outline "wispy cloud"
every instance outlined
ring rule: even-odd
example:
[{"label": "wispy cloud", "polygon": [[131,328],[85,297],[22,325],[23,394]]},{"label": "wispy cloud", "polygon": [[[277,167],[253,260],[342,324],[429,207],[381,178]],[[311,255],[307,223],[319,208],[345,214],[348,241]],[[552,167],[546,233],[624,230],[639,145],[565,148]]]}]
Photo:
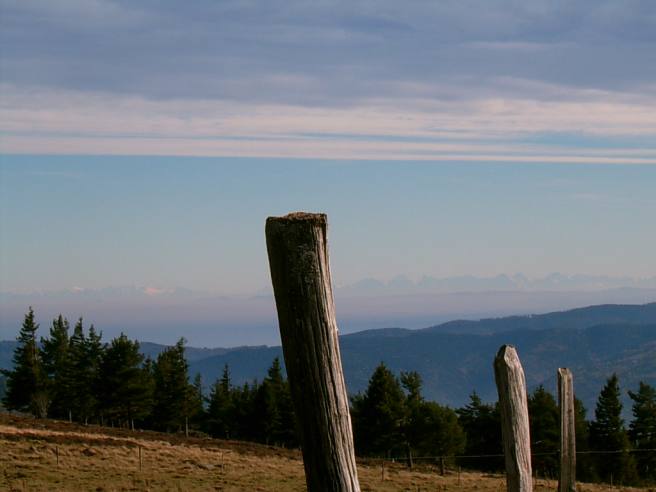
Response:
[{"label": "wispy cloud", "polygon": [[[512,98],[481,98],[470,101],[443,101],[432,99],[371,100],[354,107],[312,107],[213,100],[149,100],[136,96],[70,91],[29,91],[6,85],[2,88],[4,96],[0,109],[3,152],[11,153],[74,153],[300,157],[363,159],[559,162],[582,162],[656,164],[656,145],[613,147],[595,144],[606,139],[641,136],[647,141],[656,134],[656,100],[645,97],[638,102],[621,94],[605,93],[594,99],[587,93],[578,100],[541,101]],[[573,145],[571,138],[561,145],[557,138],[540,143],[536,137],[550,132],[575,133],[581,137],[581,145]]]},{"label": "wispy cloud", "polygon": [[253,4],[239,0],[220,2],[206,0],[183,6],[173,1],[137,3],[118,0],[68,0],[60,2],[0,0],[3,15],[1,28],[0,147],[1,152],[98,153],[351,158],[374,159],[503,160],[640,163],[654,163],[654,145],[629,145],[612,151],[594,143],[561,145],[557,142],[530,142],[533,135],[566,134],[612,138],[639,135],[643,141],[656,141],[656,4],[638,1],[514,2],[377,2],[375,6],[359,2],[313,3],[290,1]]}]

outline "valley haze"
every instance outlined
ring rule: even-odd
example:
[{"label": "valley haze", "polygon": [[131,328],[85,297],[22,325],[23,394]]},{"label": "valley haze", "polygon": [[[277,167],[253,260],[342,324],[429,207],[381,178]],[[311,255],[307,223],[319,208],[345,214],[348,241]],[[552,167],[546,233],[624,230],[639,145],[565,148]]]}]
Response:
[{"label": "valley haze", "polygon": [[[502,316],[541,313],[607,303],[632,304],[648,303],[656,299],[656,277],[637,279],[622,277],[553,274],[533,279],[521,274],[487,277],[465,276],[442,278],[423,276],[416,280],[400,275],[386,281],[370,278],[335,288],[335,300],[340,334],[348,334],[363,330],[391,327],[417,329],[456,319],[476,319]],[[150,287],[125,286],[100,289],[75,288],[56,291],[16,292],[0,292],[0,339],[13,340],[29,305],[33,306],[43,335],[47,332],[50,321],[60,313],[73,320],[81,316],[102,331],[105,339],[110,339],[124,332],[135,338],[165,344],[173,344],[183,335],[191,345],[231,347],[246,345],[274,345],[280,343],[275,306],[271,289],[266,287],[250,295],[221,295],[181,288],[169,289]]]}]

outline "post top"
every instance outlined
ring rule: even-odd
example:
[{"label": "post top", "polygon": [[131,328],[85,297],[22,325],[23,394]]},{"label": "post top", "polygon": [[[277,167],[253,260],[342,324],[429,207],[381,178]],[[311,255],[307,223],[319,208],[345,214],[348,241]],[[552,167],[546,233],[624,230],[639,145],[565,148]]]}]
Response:
[{"label": "post top", "polygon": [[286,215],[277,217],[275,216],[271,216],[267,218],[267,223],[274,222],[282,223],[299,222],[304,222],[319,225],[325,225],[327,222],[327,215],[324,213],[312,213],[299,211],[297,212],[293,212]]},{"label": "post top", "polygon": [[516,354],[516,349],[513,345],[507,344],[503,344],[499,349],[497,355],[497,357],[501,357],[505,355],[506,354],[515,352]]}]

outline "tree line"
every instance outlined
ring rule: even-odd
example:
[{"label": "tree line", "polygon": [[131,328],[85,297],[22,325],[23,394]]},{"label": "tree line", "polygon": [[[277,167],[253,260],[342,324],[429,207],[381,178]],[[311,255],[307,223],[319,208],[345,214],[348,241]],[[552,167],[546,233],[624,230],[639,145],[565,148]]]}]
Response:
[{"label": "tree line", "polygon": [[[61,316],[53,320],[48,337],[37,340],[34,312],[30,307],[21,328],[13,358],[14,368],[4,372],[6,388],[2,402],[7,409],[29,412],[36,416],[69,419],[84,423],[146,428],[170,432],[189,430],[221,438],[247,440],[289,447],[299,446],[290,391],[279,359],[274,359],[264,380],[234,386],[228,365],[205,396],[199,374],[191,380],[185,353],[184,339],[160,353],[154,360],[140,353],[139,343],[122,334],[106,344],[92,325],[86,331],[80,318],[69,335],[69,322]],[[357,455],[401,459],[411,462],[428,457],[442,457],[447,464],[488,471],[500,471],[504,468],[500,418],[497,404],[484,403],[474,391],[465,407],[454,409],[425,399],[422,393],[422,378],[416,371],[402,372],[397,378],[382,362],[374,371],[365,391],[351,397],[351,414]],[[628,394],[632,402],[632,419],[627,426],[622,418],[621,392],[618,377],[612,374],[600,392],[592,420],[586,420],[586,410],[580,400],[575,399],[577,460],[577,477],[584,481],[612,481],[625,484],[655,483],[656,477],[656,389],[644,382]],[[559,412],[556,399],[540,385],[528,397],[534,471],[542,476],[556,477],[559,465]]]}]

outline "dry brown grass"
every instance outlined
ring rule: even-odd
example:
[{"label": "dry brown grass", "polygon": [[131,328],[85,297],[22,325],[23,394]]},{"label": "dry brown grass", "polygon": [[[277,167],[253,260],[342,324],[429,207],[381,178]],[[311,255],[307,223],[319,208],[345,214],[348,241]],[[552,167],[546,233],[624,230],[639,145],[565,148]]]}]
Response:
[{"label": "dry brown grass", "polygon": [[[61,422],[39,421],[0,414],[0,490],[17,491],[202,491],[208,490],[296,491],[306,490],[300,452],[250,443],[183,437],[151,432],[138,432],[90,426],[86,427]],[[462,472],[460,478],[452,471],[442,478],[434,467],[424,466],[409,470],[400,464],[385,463],[384,480],[380,463],[372,462],[358,465],[362,489],[369,491],[474,491],[487,492],[506,490],[504,476]],[[536,491],[556,490],[556,482],[538,479]],[[580,491],[598,492],[609,488],[583,484]],[[143,465],[139,470],[139,450],[141,446]],[[59,467],[56,458],[57,450],[59,454]],[[627,491],[638,489],[614,488]]]}]

